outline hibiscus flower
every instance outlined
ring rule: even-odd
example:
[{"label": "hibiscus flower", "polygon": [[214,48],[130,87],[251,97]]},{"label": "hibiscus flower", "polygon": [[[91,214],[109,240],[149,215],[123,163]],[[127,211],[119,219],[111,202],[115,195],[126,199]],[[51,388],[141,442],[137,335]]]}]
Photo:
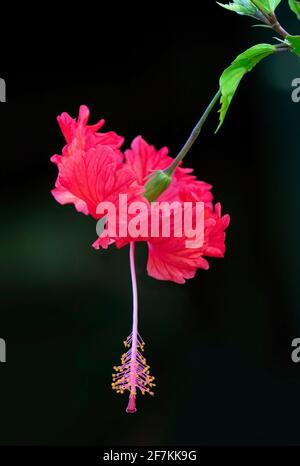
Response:
[{"label": "hibiscus flower", "polygon": [[[150,374],[148,365],[143,353],[145,345],[138,331],[138,299],[134,257],[135,243],[142,241],[147,241],[149,251],[147,269],[149,276],[159,280],[168,280],[181,284],[195,276],[197,269],[209,269],[208,257],[223,258],[225,251],[225,231],[229,224],[229,215],[222,216],[220,204],[213,205],[212,186],[196,179],[192,169],[177,166],[173,174],[168,179],[167,170],[174,161],[166,147],[157,150],[140,136],[135,138],[130,148],[123,153],[120,149],[125,139],[114,132],[103,133],[98,131],[104,126],[104,119],[92,126],[88,126],[89,109],[81,105],[77,122],[65,113],[58,117],[59,124],[67,143],[61,154],[53,156],[51,161],[57,165],[58,173],[53,196],[61,204],[73,204],[78,211],[91,216],[96,220],[103,219],[105,224],[108,215],[98,209],[99,204],[108,203],[115,207],[115,213],[120,211],[119,197],[126,195],[128,211],[137,202],[147,207],[147,220],[151,222],[152,211],[149,207],[155,201],[171,204],[175,202],[178,209],[186,203],[203,203],[204,234],[202,242],[196,247],[187,247],[187,241],[191,239],[186,233],[179,237],[176,233],[174,217],[170,218],[170,232],[166,238],[159,229],[159,234],[153,235],[149,232],[146,236],[132,235],[126,225],[126,234],[120,237],[118,227],[114,234],[101,233],[93,245],[95,249],[106,248],[113,244],[118,248],[130,245],[130,262],[133,291],[133,331],[124,343],[128,350],[122,357],[120,366],[116,366],[112,387],[119,393],[130,392],[127,412],[132,413],[136,411],[136,398],[137,392],[153,394],[154,379]],[[191,213],[194,221],[197,214],[195,208]],[[163,211],[159,213],[161,219],[165,215]]]}]

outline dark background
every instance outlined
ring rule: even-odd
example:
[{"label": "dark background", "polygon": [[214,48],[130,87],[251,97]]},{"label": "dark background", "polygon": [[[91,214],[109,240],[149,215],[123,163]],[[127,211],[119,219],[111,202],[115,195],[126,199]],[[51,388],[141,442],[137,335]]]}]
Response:
[{"label": "dark background", "polygon": [[[186,159],[186,165],[194,167],[199,178],[213,184],[215,198],[231,216],[225,260],[211,260],[210,272],[199,271],[195,279],[183,286],[152,280],[146,273],[146,247],[138,247],[137,264],[140,299],[141,332],[147,344],[146,354],[158,383],[155,398],[138,398],[138,413],[132,417],[124,413],[128,397],[119,397],[110,389],[112,366],[119,362],[124,338],[131,332],[131,290],[127,249],[96,252],[90,246],[96,237],[94,221],[75,212],[73,206],[59,206],[50,195],[56,178],[56,167],[50,163],[50,155],[61,152],[63,141],[55,117],[65,111],[76,117],[80,103],[89,105],[93,122],[104,116],[107,130],[114,130],[126,137],[126,148],[138,133],[157,147],[168,145],[174,157],[217,89],[219,75],[238,53],[257,42],[272,41],[273,31],[251,28],[252,21],[224,10],[208,1],[201,14],[156,15],[127,19],[114,17],[114,27],[103,19],[97,31],[98,41],[92,48],[86,38],[85,51],[78,50],[72,60],[69,55],[82,39],[78,30],[72,39],[61,38],[66,63],[55,62],[55,46],[49,53],[49,71],[41,71],[39,62],[0,75],[7,82],[7,103],[0,106],[2,189],[0,338],[6,338],[8,363],[0,365],[0,445],[181,445],[300,444],[299,416],[300,366],[291,362],[291,340],[300,336],[299,281],[300,191],[299,124],[300,104],[291,103],[291,81],[300,75],[300,63],[296,56],[282,54],[269,58],[242,82],[222,130],[216,136],[217,114],[210,118],[199,140]],[[277,12],[284,26],[295,34],[299,26],[284,2]]]}]

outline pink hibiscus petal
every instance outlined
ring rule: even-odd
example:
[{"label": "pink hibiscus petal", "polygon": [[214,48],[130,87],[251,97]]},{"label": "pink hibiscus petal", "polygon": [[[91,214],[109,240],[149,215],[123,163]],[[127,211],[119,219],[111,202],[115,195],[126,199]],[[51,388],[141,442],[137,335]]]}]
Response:
[{"label": "pink hibiscus petal", "polygon": [[85,153],[78,150],[72,156],[66,158],[62,157],[59,166],[59,175],[58,179],[60,190],[64,190],[74,197],[69,199],[71,203],[74,198],[81,200],[86,204],[90,215],[97,219],[101,217],[96,211],[100,202],[109,201],[113,203],[117,203],[119,199],[119,195],[126,193],[129,200],[138,196],[142,192],[142,188],[134,183],[135,179],[134,173],[128,168],[123,166],[115,155],[115,151],[111,147],[99,145]]},{"label": "pink hibiscus petal", "polygon": [[164,147],[157,151],[154,146],[149,145],[141,136],[137,136],[133,141],[131,145],[131,149],[125,150],[125,155],[126,165],[130,167],[136,174],[137,180],[140,184],[145,184],[147,180],[147,176],[156,170],[163,169],[167,168],[172,162],[172,158],[168,156],[168,149]]},{"label": "pink hibiscus petal", "polygon": [[159,280],[169,280],[181,284],[185,283],[186,279],[190,279],[194,277],[198,268],[202,268],[208,270],[209,266],[208,262],[202,257],[198,249],[190,249],[186,248],[184,240],[163,238],[159,241],[153,241],[148,243],[149,251],[147,270],[150,276]]},{"label": "pink hibiscus petal", "polygon": [[85,106],[80,106],[78,121],[72,118],[66,113],[64,113],[57,118],[59,125],[68,145],[64,152],[67,155],[72,155],[73,151],[78,149],[87,150],[99,144],[112,146],[116,149],[120,148],[124,141],[124,138],[118,135],[115,132],[101,133],[96,132],[102,128],[106,121],[102,119],[96,124],[88,127],[87,123],[90,115],[89,109]]}]

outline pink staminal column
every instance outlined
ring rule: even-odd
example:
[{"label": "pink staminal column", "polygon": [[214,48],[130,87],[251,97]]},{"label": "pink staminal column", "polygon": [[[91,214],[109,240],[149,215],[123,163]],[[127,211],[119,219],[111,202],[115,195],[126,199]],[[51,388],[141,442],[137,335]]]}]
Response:
[{"label": "pink staminal column", "polygon": [[130,392],[129,401],[126,412],[132,414],[137,411],[136,404],[136,398],[138,390],[143,394],[147,393],[153,396],[152,388],[155,387],[154,380],[149,371],[150,367],[143,355],[145,345],[138,331],[138,296],[136,275],[135,266],[135,246],[133,242],[130,245],[130,264],[133,295],[133,321],[132,332],[128,338],[124,342],[125,347],[129,350],[121,356],[121,365],[114,367],[116,374],[113,374],[113,379],[112,388],[118,393],[122,394],[127,390]]}]

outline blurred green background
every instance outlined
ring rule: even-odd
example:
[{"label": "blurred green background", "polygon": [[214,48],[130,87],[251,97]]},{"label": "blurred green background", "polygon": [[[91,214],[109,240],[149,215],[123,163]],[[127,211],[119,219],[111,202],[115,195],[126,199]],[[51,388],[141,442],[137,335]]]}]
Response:
[{"label": "blurred green background", "polygon": [[[56,178],[56,168],[49,161],[51,155],[62,152],[63,139],[56,123],[56,116],[65,111],[76,117],[80,103],[90,106],[93,122],[104,116],[107,130],[114,130],[126,137],[125,148],[138,133],[158,147],[168,144],[172,156],[176,154],[217,89],[219,75],[238,53],[257,42],[272,41],[273,32],[251,28],[252,21],[224,11],[211,1],[201,15],[181,15],[133,22],[109,35],[104,26],[99,33],[103,41],[92,62],[70,63],[70,72],[57,65],[56,71],[22,71],[0,73],[7,83],[7,103],[0,106],[2,168],[1,290],[0,336],[7,341],[7,364],[0,365],[0,392],[1,396],[0,445],[188,445],[300,444],[299,416],[300,366],[291,362],[291,340],[300,336],[299,279],[300,248],[299,187],[300,159],[298,140],[300,105],[291,101],[292,80],[300,75],[300,61],[295,56],[282,54],[267,59],[241,85],[222,130],[216,136],[217,115],[210,118],[200,139],[186,159],[186,165],[194,167],[199,178],[213,184],[215,198],[231,216],[225,260],[211,260],[210,272],[199,271],[195,279],[183,286],[152,280],[146,273],[146,247],[137,247],[137,269],[139,286],[141,332],[146,342],[146,354],[158,383],[155,398],[139,398],[137,415],[125,415],[127,397],[117,396],[110,388],[112,368],[118,361],[123,350],[122,342],[131,330],[131,289],[127,249],[96,252],[90,247],[96,236],[94,221],[76,212],[72,206],[59,206],[50,195]],[[300,27],[284,2],[277,12],[284,26],[296,34]]]}]

